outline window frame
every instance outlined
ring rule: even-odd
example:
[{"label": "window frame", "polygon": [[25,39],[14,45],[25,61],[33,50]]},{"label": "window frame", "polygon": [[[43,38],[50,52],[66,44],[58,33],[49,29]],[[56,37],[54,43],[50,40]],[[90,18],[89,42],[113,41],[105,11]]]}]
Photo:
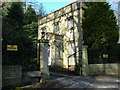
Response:
[{"label": "window frame", "polygon": [[59,46],[58,49],[58,57],[61,57],[61,46]]},{"label": "window frame", "polygon": [[72,17],[71,16],[68,20],[68,28],[72,28],[74,25],[74,18]]},{"label": "window frame", "polygon": [[72,54],[75,53],[75,45],[72,41],[72,43],[68,43],[68,54]]},{"label": "window frame", "polygon": [[59,23],[58,22],[54,24],[54,32],[58,32],[59,30]]},{"label": "window frame", "polygon": [[[42,27],[41,30],[42,30],[41,33],[41,38],[44,38],[46,34],[47,30],[47,28],[46,27]],[[44,35],[43,37],[43,33],[44,31]]]}]

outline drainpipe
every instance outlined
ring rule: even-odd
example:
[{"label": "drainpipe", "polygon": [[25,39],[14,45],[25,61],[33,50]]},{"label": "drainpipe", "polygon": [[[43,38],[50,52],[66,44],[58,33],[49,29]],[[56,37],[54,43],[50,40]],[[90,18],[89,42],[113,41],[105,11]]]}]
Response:
[{"label": "drainpipe", "polygon": [[[79,67],[78,67],[80,71],[80,75],[82,75],[82,45],[83,45],[83,35],[82,35],[82,27],[81,27],[82,21],[81,18],[82,16],[81,15],[82,15],[82,13],[80,14],[81,6],[80,6],[80,2],[77,2],[77,7],[78,7],[78,32],[79,32],[78,45],[79,47],[78,48],[79,48]],[[81,5],[82,5],[82,4]]]},{"label": "drainpipe", "polygon": [[[75,36],[74,23],[74,19],[72,7],[72,3],[71,5],[71,11],[73,22],[73,29],[72,27],[73,33],[73,42],[75,47],[74,54],[75,63],[77,66],[77,62],[76,51],[76,45],[75,40]],[[68,56],[68,58],[69,58],[69,57]]]}]

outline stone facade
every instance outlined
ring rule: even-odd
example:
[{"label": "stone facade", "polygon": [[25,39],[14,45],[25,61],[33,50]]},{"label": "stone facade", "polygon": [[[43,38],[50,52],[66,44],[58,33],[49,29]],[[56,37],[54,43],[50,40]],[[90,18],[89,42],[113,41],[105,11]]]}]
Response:
[{"label": "stone facade", "polygon": [[[38,43],[38,56],[39,60],[41,60],[43,56],[47,56],[49,52],[48,61],[49,61],[48,64],[52,66],[54,65],[61,66],[65,68],[71,67],[77,65],[79,62],[81,57],[80,56],[83,39],[82,32],[82,27],[81,29],[82,21],[83,11],[82,7],[84,7],[84,3],[78,2],[74,2],[70,4],[48,15],[38,20],[38,40],[43,40],[44,43],[44,40],[48,40],[48,53],[46,51],[46,55],[44,55],[39,54],[41,50],[40,45],[40,43]],[[41,55],[41,59],[39,58]]]},{"label": "stone facade", "polygon": [[84,75],[88,75],[113,74],[119,74],[118,68],[119,66],[119,64],[88,64],[87,46],[84,46],[83,43],[84,42],[83,40],[82,27],[81,29],[83,15],[84,11],[82,8],[85,7],[85,3],[81,2],[74,2],[70,4],[48,15],[38,20],[38,41],[41,43],[38,43],[38,62],[40,59],[40,63],[41,73],[44,71],[46,73],[46,77],[49,76],[49,70],[47,66],[47,65],[52,66],[56,65],[61,67],[66,68],[70,70],[74,70],[79,74]]}]

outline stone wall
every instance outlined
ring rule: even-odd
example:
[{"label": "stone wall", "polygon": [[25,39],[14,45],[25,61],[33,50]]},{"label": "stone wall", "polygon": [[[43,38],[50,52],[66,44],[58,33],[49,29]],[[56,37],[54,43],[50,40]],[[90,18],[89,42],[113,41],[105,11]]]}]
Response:
[{"label": "stone wall", "polygon": [[89,68],[91,76],[92,75],[109,75],[114,74],[115,75],[120,74],[119,66],[120,66],[119,64],[89,64]]},{"label": "stone wall", "polygon": [[21,84],[22,86],[29,85],[39,82],[41,77],[41,72],[39,71],[23,71],[22,74],[22,83]]},{"label": "stone wall", "polygon": [[41,77],[41,72],[39,71],[22,71],[22,66],[18,66],[14,65],[16,66],[12,65],[14,66],[3,66],[2,69],[2,85],[3,89],[6,88],[10,88],[19,86],[23,86],[33,84],[39,82]]},{"label": "stone wall", "polygon": [[120,74],[120,70],[119,67],[120,69],[120,64],[116,63],[117,64],[113,63],[115,64],[110,63],[112,64],[88,64],[88,59],[87,50],[87,46],[83,46],[82,53],[82,74],[85,75],[116,75]]},{"label": "stone wall", "polygon": [[10,87],[19,86],[21,84],[22,78],[22,67],[20,66],[3,66],[2,69],[2,87]]}]

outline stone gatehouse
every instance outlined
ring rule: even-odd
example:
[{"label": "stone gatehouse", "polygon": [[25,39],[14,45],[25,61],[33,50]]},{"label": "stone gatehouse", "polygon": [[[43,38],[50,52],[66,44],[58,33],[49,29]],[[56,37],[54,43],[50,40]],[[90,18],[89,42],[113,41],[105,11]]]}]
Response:
[{"label": "stone gatehouse", "polygon": [[83,11],[84,13],[83,7],[85,6],[83,2],[74,2],[56,11],[51,13],[44,17],[38,20],[38,56],[38,60],[45,61],[43,60],[47,60],[49,66],[57,65],[62,67],[67,68],[69,67],[69,69],[74,70],[74,66],[80,64],[82,48],[81,48],[84,41],[83,40],[81,24],[82,26],[82,21]]}]

